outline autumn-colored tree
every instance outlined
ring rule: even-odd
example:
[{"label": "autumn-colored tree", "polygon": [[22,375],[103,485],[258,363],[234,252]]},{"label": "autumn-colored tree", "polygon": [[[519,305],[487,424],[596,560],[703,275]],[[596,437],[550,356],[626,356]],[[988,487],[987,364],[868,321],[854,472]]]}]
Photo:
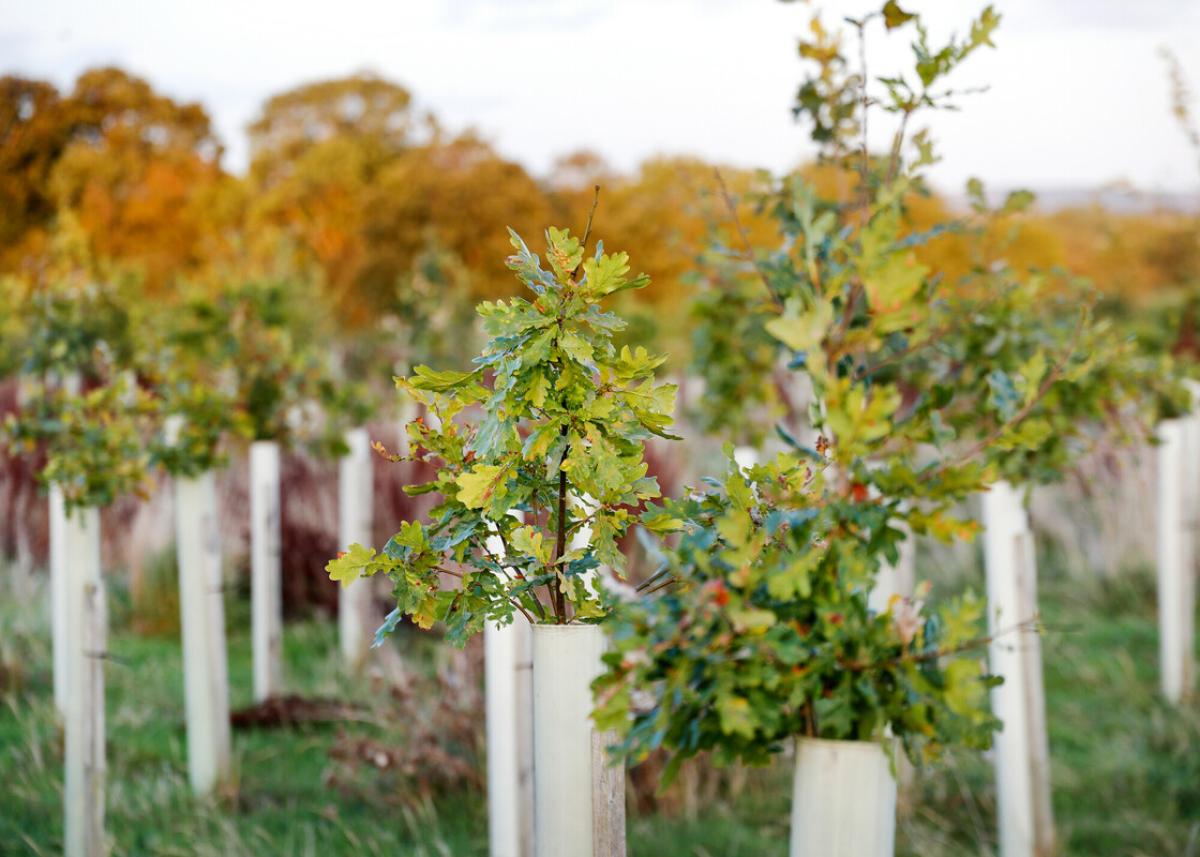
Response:
[{"label": "autumn-colored tree", "polygon": [[162,288],[172,276],[200,269],[210,261],[223,225],[213,222],[213,196],[231,191],[219,164],[222,148],[205,110],[196,103],[181,103],[155,91],[148,82],[115,68],[99,68],[82,73],[64,104],[70,136],[50,175],[50,187],[58,210],[75,212],[97,256],[140,267],[151,291]]},{"label": "autumn-colored tree", "polygon": [[0,267],[9,271],[16,269],[20,259],[37,252],[44,242],[46,230],[55,213],[55,203],[49,191],[49,179],[55,164],[69,141],[70,129],[66,119],[67,111],[58,90],[50,83],[14,76],[0,77],[0,209],[5,213],[0,222]]},{"label": "autumn-colored tree", "polygon": [[359,285],[365,295],[391,295],[398,277],[405,272],[431,239],[458,257],[475,275],[472,284],[476,297],[505,297],[514,291],[513,279],[502,263],[508,248],[506,227],[530,233],[551,218],[551,206],[544,189],[517,163],[504,159],[479,137],[469,133],[447,140],[438,139],[409,152],[388,167],[368,197],[369,218],[364,232],[369,254]]},{"label": "autumn-colored tree", "polygon": [[302,85],[270,98],[249,130],[252,160],[248,181],[254,200],[249,212],[248,230],[259,256],[276,254],[281,236],[290,240],[290,245],[321,272],[333,299],[348,317],[362,321],[372,307],[370,296],[362,295],[357,284],[367,259],[366,225],[371,194],[383,171],[436,126],[431,118],[414,112],[411,95],[406,88],[368,73]]}]

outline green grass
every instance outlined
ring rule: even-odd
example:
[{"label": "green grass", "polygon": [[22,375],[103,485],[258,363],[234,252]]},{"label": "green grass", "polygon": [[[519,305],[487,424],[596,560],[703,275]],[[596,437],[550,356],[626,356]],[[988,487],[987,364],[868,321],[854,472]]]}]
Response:
[{"label": "green grass", "polygon": [[[331,783],[329,749],[337,739],[337,725],[235,733],[236,788],[221,799],[200,802],[190,797],[186,782],[179,644],[174,636],[138,636],[118,591],[108,673],[109,756],[108,829],[116,855],[486,855],[485,801],[477,785],[427,793],[412,782],[365,769]],[[1173,710],[1158,701],[1153,588],[1146,574],[1130,574],[1113,583],[1078,583],[1044,572],[1041,602],[1049,631],[1043,642],[1052,745],[1055,812],[1064,853],[1084,857],[1200,857],[1200,709]],[[61,739],[50,701],[49,651],[40,611],[4,598],[0,614],[0,657],[5,687],[0,705],[0,854],[45,855],[61,853]],[[721,797],[685,813],[661,811],[630,819],[630,854],[645,857],[782,857],[787,851],[788,772],[785,764],[718,784]],[[993,854],[993,798],[990,762],[979,756],[958,753],[935,771],[918,773],[909,809],[900,820],[898,853],[915,857]],[[381,704],[382,691],[367,681],[350,681],[339,669],[332,623],[306,622],[287,626],[285,651],[289,689],[300,693],[351,699],[369,708],[376,722],[342,724],[346,733],[399,742],[414,719],[429,718],[437,699],[415,699],[411,713]],[[250,667],[245,606],[230,604],[230,673],[234,707],[249,703]],[[409,633],[398,640],[428,689],[435,668],[450,656],[430,638]]]}]

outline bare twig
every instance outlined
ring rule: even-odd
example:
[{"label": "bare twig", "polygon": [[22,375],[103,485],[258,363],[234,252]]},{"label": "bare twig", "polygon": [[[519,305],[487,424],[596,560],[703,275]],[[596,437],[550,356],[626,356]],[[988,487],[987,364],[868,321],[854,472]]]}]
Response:
[{"label": "bare twig", "polygon": [[714,167],[714,175],[718,184],[722,200],[728,211],[732,222],[742,244],[745,257],[751,264],[762,281],[772,301],[782,310],[783,304],[782,299],[774,290],[767,275],[758,262],[747,232],[738,213],[736,205],[719,168]]}]

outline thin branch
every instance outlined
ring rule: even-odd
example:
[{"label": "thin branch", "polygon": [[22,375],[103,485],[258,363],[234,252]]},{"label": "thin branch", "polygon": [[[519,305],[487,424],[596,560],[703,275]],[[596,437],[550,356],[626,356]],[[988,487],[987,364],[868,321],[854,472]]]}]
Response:
[{"label": "thin branch", "polygon": [[[525,578],[509,573],[508,567],[503,560],[487,547],[486,538],[483,545],[483,550],[510,580],[520,580]],[[544,621],[545,613],[544,608],[536,592],[530,588],[528,592],[539,616]],[[499,538],[504,549],[505,558],[512,552],[503,533],[497,527],[495,535]],[[526,616],[532,624],[533,620],[526,612]],[[512,596],[506,596],[512,602]],[[520,610],[520,604],[516,604]]]},{"label": "thin branch", "polygon": [[1035,396],[1020,409],[1014,416],[997,426],[994,430],[971,447],[960,461],[968,461],[985,450],[1011,428],[1025,419],[1029,414],[1042,400],[1056,381],[1061,377],[1063,364],[1058,364],[1048,371]]},{"label": "thin branch", "polygon": [[906,108],[903,112],[900,124],[895,137],[889,159],[889,164],[886,176],[885,184],[890,186],[897,176],[902,160],[902,151],[908,123],[915,108]]},{"label": "thin branch", "polygon": [[738,213],[736,205],[723,177],[720,168],[714,167],[714,174],[719,187],[720,193],[743,247],[746,259],[750,262],[759,276],[773,302],[782,310],[784,301],[774,290],[765,272],[759,264],[750,241],[748,233],[744,226]]},{"label": "thin branch", "polygon": [[594,195],[591,207],[586,222],[580,245],[581,249],[583,253],[580,264],[572,271],[571,279],[576,279],[578,276],[583,264],[583,260],[587,255],[586,251],[587,243],[589,239],[593,224],[594,217],[598,207],[601,187],[598,183],[594,187]]},{"label": "thin branch", "polygon": [[672,577],[654,587],[644,591],[642,594],[649,596],[661,590],[676,584],[680,582],[678,578]]},{"label": "thin branch", "polygon": [[671,574],[670,568],[664,568],[652,575],[645,581],[635,587],[635,592],[640,592],[653,585],[657,582],[663,579],[663,577]]},{"label": "thin branch", "polygon": [[838,661],[839,665],[846,669],[854,671],[863,671],[908,663],[916,663],[939,659],[983,648],[1007,635],[1024,631],[1036,631],[1041,624],[1036,618],[1019,622],[988,635],[973,638],[957,645],[947,648],[905,653],[880,661]]},{"label": "thin branch", "polygon": [[589,212],[581,242],[581,247],[585,249],[591,233],[594,218],[599,202],[601,186],[597,183],[594,187],[594,195],[592,205]]},{"label": "thin branch", "polygon": [[[564,555],[566,546],[567,487],[567,475],[560,462],[557,513],[557,528],[555,549],[553,564],[556,574],[555,578],[550,581],[550,592],[557,620],[561,624],[566,621],[566,609],[565,600],[560,581],[558,576],[561,572],[561,559]],[[561,433],[563,437],[567,435],[567,426],[563,425]]]},{"label": "thin branch", "polygon": [[[510,595],[505,595],[506,600],[522,613],[531,624],[534,624],[534,619],[524,608],[519,602]],[[463,573],[448,569],[438,566],[433,571],[451,576],[460,580],[465,580],[465,576]]]},{"label": "thin branch", "polygon": [[510,595],[506,595],[506,599],[522,614],[531,625],[536,624],[534,619],[529,612],[524,609],[519,600]]},{"label": "thin branch", "polygon": [[951,466],[959,466],[969,461],[984,451],[1013,426],[1023,421],[1044,398],[1055,383],[1062,377],[1065,367],[1076,351],[1083,328],[1083,316],[1081,315],[1074,337],[1063,358],[1047,372],[1036,393],[1024,406],[1011,417],[998,425],[995,429],[971,447],[954,462],[948,462],[940,467],[926,472],[920,476],[921,482],[934,475],[939,475]]},{"label": "thin branch", "polygon": [[870,166],[868,132],[869,109],[870,105],[867,89],[868,70],[865,41],[865,26],[867,18],[854,22],[858,33],[860,72],[860,102],[862,115],[861,124],[861,153],[860,178],[862,185],[860,192],[860,203],[864,226],[869,218],[870,200]]}]

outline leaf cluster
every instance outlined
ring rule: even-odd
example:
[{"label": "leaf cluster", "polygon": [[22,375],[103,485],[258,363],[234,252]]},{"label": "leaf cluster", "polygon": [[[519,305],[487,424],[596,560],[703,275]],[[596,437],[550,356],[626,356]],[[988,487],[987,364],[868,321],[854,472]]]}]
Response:
[{"label": "leaf cluster", "polygon": [[978,661],[976,631],[984,605],[971,595],[929,611],[918,601],[896,597],[882,614],[869,610],[867,592],[884,558],[894,559],[904,533],[896,527],[896,503],[833,497],[824,490],[829,464],[786,452],[768,463],[743,470],[734,465],[702,493],[667,503],[667,513],[683,523],[678,543],[664,552],[661,574],[679,581],[654,600],[621,605],[608,623],[615,645],[605,657],[608,670],[597,681],[597,723],[622,735],[616,752],[638,759],[659,748],[670,751],[672,771],[696,753],[711,752],[719,762],[765,763],[791,735],[845,740],[880,740],[888,729],[916,760],[933,757],[945,744],[988,747],[996,724],[987,707],[987,689],[995,683]]},{"label": "leaf cluster", "polygon": [[443,620],[452,639],[460,643],[490,620],[507,624],[518,611],[535,622],[595,621],[604,615],[611,601],[601,580],[607,573],[621,577],[626,562],[617,542],[659,495],[658,482],[647,474],[644,445],[651,436],[669,437],[676,387],[655,382],[655,371],[665,358],[612,343],[625,321],[601,307],[614,294],[647,286],[648,278],[631,274],[626,254],[585,253],[584,243],[563,230],[549,229],[544,264],[514,232],[508,265],[533,295],[480,304],[477,310],[489,339],[473,370],[449,371],[420,366],[399,383],[429,414],[407,425],[411,457],[437,468],[433,480],[407,488],[408,493],[441,495],[427,522],[408,521],[380,553],[357,545],[327,566],[332,578],[346,582],[383,571],[393,580],[398,614],[412,615],[422,626]]}]

